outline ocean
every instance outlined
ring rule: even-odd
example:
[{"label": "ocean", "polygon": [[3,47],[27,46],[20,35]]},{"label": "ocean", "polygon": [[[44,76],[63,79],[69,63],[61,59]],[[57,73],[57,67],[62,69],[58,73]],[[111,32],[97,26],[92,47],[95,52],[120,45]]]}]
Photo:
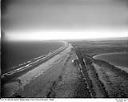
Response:
[{"label": "ocean", "polygon": [[48,53],[53,51],[64,45],[64,43],[57,41],[44,41],[40,42],[42,41],[38,42],[27,42],[23,41],[25,42],[5,42],[3,43],[2,52],[2,66],[1,68],[2,74],[9,71],[13,70],[15,66],[19,66],[18,65],[28,61],[32,59],[43,55],[47,55]]}]

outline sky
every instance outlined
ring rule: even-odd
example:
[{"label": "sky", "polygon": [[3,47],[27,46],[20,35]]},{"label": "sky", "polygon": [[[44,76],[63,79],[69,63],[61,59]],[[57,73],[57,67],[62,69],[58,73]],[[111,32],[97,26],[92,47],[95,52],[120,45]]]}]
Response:
[{"label": "sky", "polygon": [[56,40],[71,39],[92,39],[99,38],[120,37],[128,37],[128,1],[126,0],[3,0],[2,3],[2,27],[8,39],[13,40],[49,40],[51,39]]}]

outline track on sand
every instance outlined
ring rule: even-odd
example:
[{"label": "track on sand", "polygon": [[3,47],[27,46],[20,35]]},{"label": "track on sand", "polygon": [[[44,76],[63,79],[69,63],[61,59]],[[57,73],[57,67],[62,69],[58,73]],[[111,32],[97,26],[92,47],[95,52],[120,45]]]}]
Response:
[{"label": "track on sand", "polygon": [[59,98],[59,97],[63,98],[70,97],[70,98],[77,97],[81,98],[110,97],[116,98],[117,97],[128,97],[128,73],[104,61],[98,60],[93,59],[93,58],[82,51],[79,49],[71,46],[66,49],[49,60],[42,64],[38,66],[34,69],[16,78],[20,80],[20,83],[17,83],[16,81],[8,83],[4,86],[4,89],[10,93],[5,93],[4,97],[35,97],[33,98],[39,97],[37,98],[44,97]]},{"label": "track on sand", "polygon": [[110,97],[114,98],[123,97],[128,97],[128,75],[127,71],[123,70],[122,69],[110,64],[107,62],[100,60],[94,59],[90,56],[85,53],[83,53],[78,49],[76,49],[76,53],[78,57],[79,62],[83,73],[87,83],[88,83],[89,92],[91,93],[91,97]]}]

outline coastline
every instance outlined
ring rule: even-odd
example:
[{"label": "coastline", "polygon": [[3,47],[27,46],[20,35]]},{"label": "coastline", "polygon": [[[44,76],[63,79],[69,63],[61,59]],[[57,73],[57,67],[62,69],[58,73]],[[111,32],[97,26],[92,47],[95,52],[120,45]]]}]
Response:
[{"label": "coastline", "polygon": [[33,59],[33,61],[28,61],[24,64],[20,66],[17,66],[18,68],[12,70],[2,74],[1,76],[2,80],[7,80],[9,78],[10,80],[11,76],[13,76],[11,77],[15,76],[15,74],[21,73],[25,71],[26,72],[28,70],[30,70],[39,65],[39,64],[44,62],[53,57],[57,54],[59,53],[68,47],[70,45],[66,42],[62,42],[64,43],[64,46],[62,46],[55,50],[51,52],[44,56],[43,54],[43,56],[39,56],[39,57]]},{"label": "coastline", "polygon": [[128,52],[124,51],[122,52],[112,52],[108,53],[110,52],[107,53],[95,54],[93,57],[95,60],[96,58],[97,57],[105,55],[116,54],[118,54],[124,53],[128,54]]}]

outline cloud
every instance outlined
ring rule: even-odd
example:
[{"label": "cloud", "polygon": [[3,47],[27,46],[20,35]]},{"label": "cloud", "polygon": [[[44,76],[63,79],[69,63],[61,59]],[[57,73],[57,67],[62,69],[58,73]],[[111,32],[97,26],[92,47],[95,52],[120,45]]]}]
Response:
[{"label": "cloud", "polygon": [[12,2],[8,3],[6,12],[3,16],[2,21],[3,19],[3,27],[4,25],[7,30],[31,30],[36,29],[34,30],[43,29],[70,29],[79,29],[98,28],[115,28],[119,29],[120,28],[124,28],[128,27],[128,9],[126,5],[122,3],[128,1],[124,0],[122,2],[118,0],[69,0],[12,0],[10,1]]}]

